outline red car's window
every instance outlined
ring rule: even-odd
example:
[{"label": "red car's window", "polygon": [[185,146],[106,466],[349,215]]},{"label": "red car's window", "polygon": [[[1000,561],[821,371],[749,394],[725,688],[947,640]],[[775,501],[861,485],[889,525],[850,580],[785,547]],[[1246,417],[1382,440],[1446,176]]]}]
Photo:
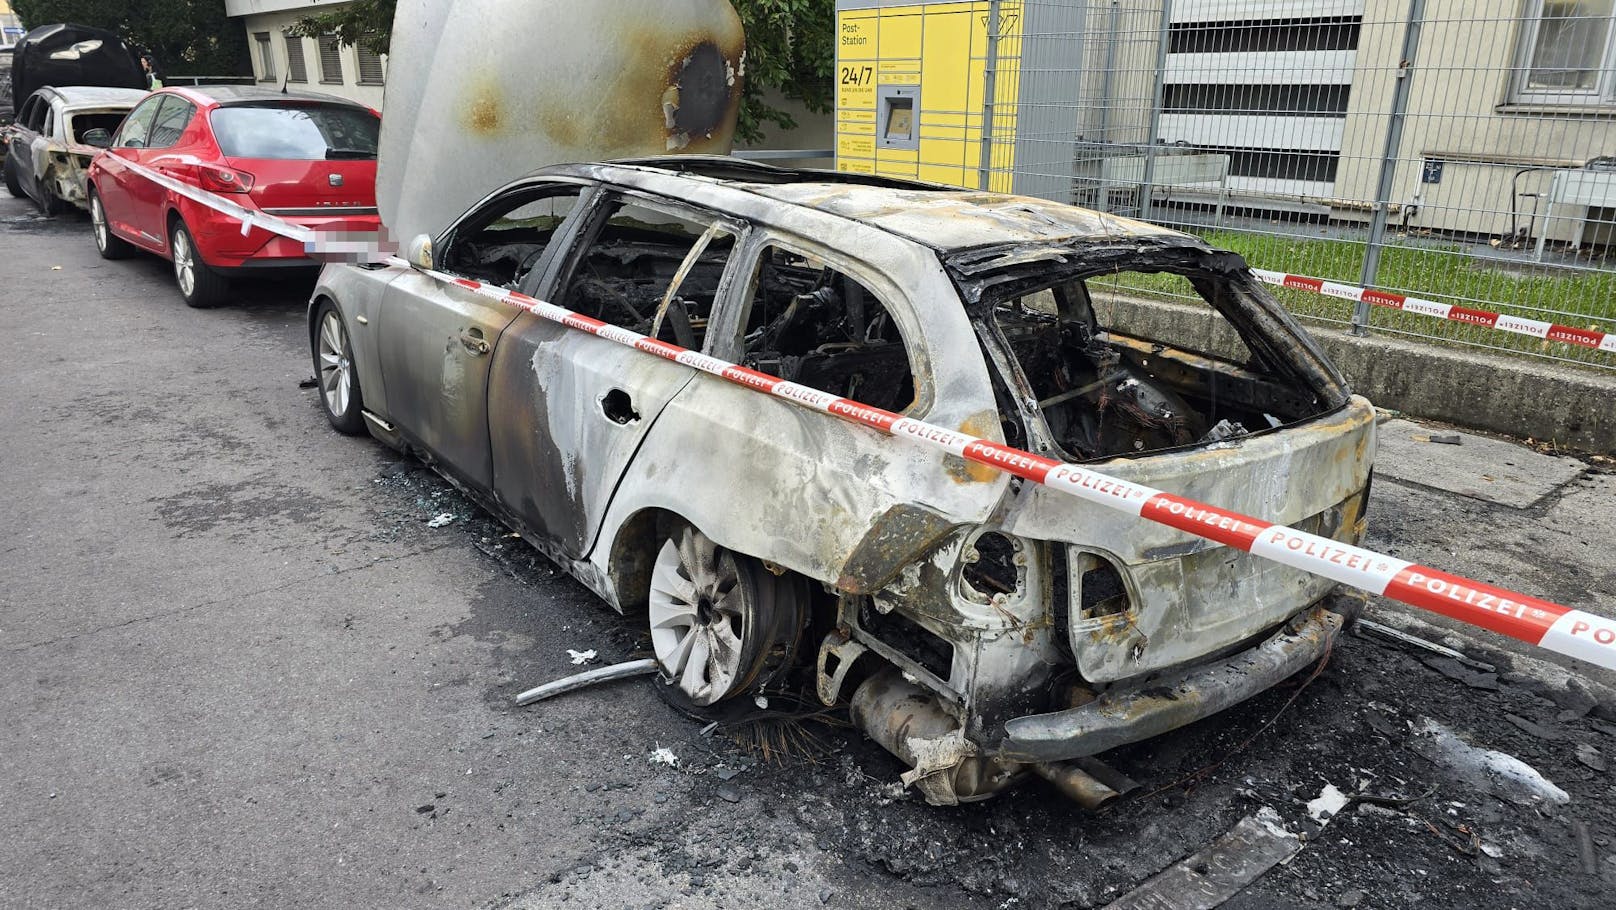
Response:
[{"label": "red car's window", "polygon": [[209,118],[221,150],[226,157],[288,160],[355,159],[374,159],[377,154],[380,120],[364,108],[334,105],[232,105],[215,110]]},{"label": "red car's window", "polygon": [[164,97],[162,106],[152,125],[148,141],[146,147],[156,149],[171,147],[177,143],[194,114],[195,106],[173,94]]}]

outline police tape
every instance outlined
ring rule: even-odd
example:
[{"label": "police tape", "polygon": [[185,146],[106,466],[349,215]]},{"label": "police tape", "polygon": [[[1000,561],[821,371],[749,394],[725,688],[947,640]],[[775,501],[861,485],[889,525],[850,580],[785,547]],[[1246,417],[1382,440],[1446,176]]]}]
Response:
[{"label": "police tape", "polygon": [[384,232],[327,231],[296,224],[259,210],[247,208],[220,195],[184,182],[158,170],[119,158],[122,166],[179,195],[241,221],[241,235],[247,236],[254,227],[291,239],[303,245],[306,254],[323,261],[379,262],[395,254],[396,250],[386,240]]},{"label": "police tape", "polygon": [[1476,325],[1551,341],[1568,343],[1606,352],[1616,352],[1616,332],[1606,332],[1517,317],[1373,289],[1338,283],[1310,277],[1253,268],[1252,272],[1259,280],[1272,285],[1307,290],[1324,295],[1471,325]]},{"label": "police tape", "polygon": [[[433,279],[526,310],[541,318],[690,367],[749,389],[957,456],[1108,508],[1146,519],[1377,595],[1393,599],[1609,669],[1616,670],[1616,621],[1600,616],[1214,506],[907,417],[791,382],[594,319],[515,291],[429,269],[420,270]],[[311,233],[310,229],[242,207],[199,188],[182,184],[175,192],[256,226],[296,239]],[[410,269],[406,261],[374,251],[374,260]],[[164,186],[179,182],[158,174]],[[151,169],[135,166],[150,177]]]},{"label": "police tape", "polygon": [[1616,671],[1616,621],[1320,536],[1279,525],[907,417],[774,377],[588,317],[520,293],[440,272],[425,270],[434,279],[510,304],[545,319],[685,365],[736,384],[976,462],[1126,514],[1137,516],[1295,568],[1456,619]]}]

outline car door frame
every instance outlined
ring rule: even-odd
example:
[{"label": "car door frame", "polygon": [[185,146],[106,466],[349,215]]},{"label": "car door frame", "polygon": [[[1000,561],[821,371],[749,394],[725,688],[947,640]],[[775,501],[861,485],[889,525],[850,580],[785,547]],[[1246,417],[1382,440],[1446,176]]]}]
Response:
[{"label": "car door frame", "polygon": [[[513,433],[495,434],[492,403],[490,409],[490,430],[495,456],[494,484],[497,502],[524,530],[545,540],[546,551],[566,560],[586,559],[600,540],[605,518],[624,476],[663,410],[698,373],[692,368],[645,355],[642,351],[525,313],[504,332],[506,340],[519,336],[539,349],[561,347],[551,379],[567,372],[571,388],[581,388],[578,362],[622,366],[620,383],[606,392],[623,391],[621,385],[636,384],[639,390],[627,393],[636,412],[633,421],[613,424],[630,430],[616,431],[602,424],[594,435],[580,440],[558,440],[534,414],[528,437],[544,432],[551,445],[543,452],[529,451],[526,463],[514,454]],[[736,291],[738,267],[751,241],[753,226],[743,218],[685,200],[616,184],[602,183],[567,238],[568,244],[552,261],[533,296],[565,306],[555,295],[566,286],[619,200],[644,205],[696,223],[722,225],[735,239],[714,297],[714,313],[719,313]],[[564,489],[544,503],[529,502],[500,481],[503,473],[565,475]],[[594,401],[570,400],[567,413],[589,421],[606,420],[604,396],[588,395]],[[632,431],[632,438],[620,438],[616,445],[592,446],[588,442],[624,436]],[[546,396],[531,403],[549,413],[555,403]],[[504,393],[503,371],[499,388],[490,382],[491,401]],[[535,464],[551,454],[561,463]],[[710,330],[701,347],[705,351],[713,341]],[[573,517],[570,523],[557,519],[562,514]]]},{"label": "car door frame", "polygon": [[[477,493],[492,496],[495,486],[488,406],[489,373],[498,353],[499,343],[521,312],[508,304],[492,301],[456,283],[430,276],[413,267],[384,286],[377,307],[376,351],[381,380],[387,389],[387,416],[403,438],[432,456],[437,467]],[[422,365],[411,361],[409,348],[391,343],[394,331],[403,318],[404,294],[444,311],[461,312],[453,301],[490,310],[508,308],[511,316],[490,334],[484,327],[478,327],[485,350],[475,356],[485,358],[481,384],[475,395],[462,400],[475,411],[466,416],[472,433],[481,433],[486,466],[459,464],[435,441],[442,437],[445,428],[426,424],[432,415],[407,415],[403,403],[406,395],[413,397],[420,391]],[[485,197],[439,234],[432,244],[434,269],[456,276],[446,263],[447,253],[460,231],[521,194],[552,187],[573,186],[579,189],[578,202],[562,223],[540,261],[524,276],[517,289],[525,293],[536,288],[562,249],[570,248],[575,228],[596,192],[597,184],[587,179],[561,176],[530,179],[502,187]],[[460,354],[452,346],[444,354]]]},{"label": "car door frame", "polygon": [[38,133],[28,124],[39,104],[49,104],[39,90],[25,100],[10,128],[8,148],[8,167],[17,167],[16,181],[30,197],[35,190],[35,177],[31,150],[33,138]]},{"label": "car door frame", "polygon": [[146,104],[153,104],[153,123],[167,94],[154,94],[142,99],[126,113],[117,130],[109,147],[97,156],[97,170],[106,178],[96,184],[96,191],[101,200],[109,231],[138,246],[156,252],[166,250],[167,238],[154,238],[141,233],[131,219],[131,201],[129,187],[134,174],[127,166],[127,162],[139,163],[139,154],[146,146],[124,146],[124,133],[136,112]]}]

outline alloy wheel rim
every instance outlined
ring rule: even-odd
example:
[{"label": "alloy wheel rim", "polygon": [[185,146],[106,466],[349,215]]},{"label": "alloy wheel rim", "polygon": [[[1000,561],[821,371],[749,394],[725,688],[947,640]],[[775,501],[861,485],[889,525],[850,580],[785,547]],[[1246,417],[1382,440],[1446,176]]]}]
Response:
[{"label": "alloy wheel rim", "polygon": [[659,551],[653,569],[649,600],[649,618],[653,649],[665,674],[695,705],[710,705],[731,693],[742,668],[742,639],[747,605],[734,558],[697,530],[685,528],[676,539],[667,540]]},{"label": "alloy wheel rim", "polygon": [[107,246],[107,226],[103,208],[98,196],[92,197],[91,211],[92,223],[95,237],[98,248],[104,251]]},{"label": "alloy wheel rim", "polygon": [[192,294],[195,286],[194,265],[194,257],[187,234],[182,230],[175,230],[173,241],[174,264],[177,281],[183,293],[188,296]]},{"label": "alloy wheel rim", "polygon": [[320,386],[325,403],[331,414],[341,416],[347,412],[351,390],[351,374],[352,368],[345,328],[335,312],[330,310],[321,321],[318,350],[320,374]]}]

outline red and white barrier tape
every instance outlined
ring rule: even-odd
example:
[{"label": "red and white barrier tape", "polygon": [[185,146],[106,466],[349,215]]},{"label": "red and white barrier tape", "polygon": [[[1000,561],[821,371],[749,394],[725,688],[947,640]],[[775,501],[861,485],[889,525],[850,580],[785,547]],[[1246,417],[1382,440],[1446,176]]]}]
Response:
[{"label": "red and white barrier tape", "polygon": [[[705,372],[746,388],[982,464],[1102,506],[1137,516],[1363,590],[1453,618],[1609,669],[1616,670],[1616,621],[1320,536],[1279,525],[924,422],[806,387],[596,320],[521,293],[432,270],[422,270],[436,280],[512,305],[548,320]],[[186,196],[228,214],[246,210],[195,187],[187,187]],[[309,230],[253,211],[255,225],[289,236]],[[393,266],[410,267],[404,260],[393,257],[384,260]]]},{"label": "red and white barrier tape", "polygon": [[1375,594],[1426,609],[1610,669],[1616,669],[1616,621],[1231,511],[930,424],[793,383],[614,326],[516,292],[430,270],[429,276],[531,312],[541,317],[711,374],[736,384],[976,462],[1113,509],[1147,519]]},{"label": "red and white barrier tape", "polygon": [[396,249],[384,249],[381,233],[334,231],[323,231],[290,222],[276,216],[243,206],[222,196],[184,182],[154,169],[120,158],[120,163],[130,170],[173,192],[234,218],[242,223],[241,234],[245,237],[253,226],[299,242],[311,257],[324,260],[355,261],[380,261],[396,253]]},{"label": "red and white barrier tape", "polygon": [[1500,314],[1379,290],[1338,283],[1310,277],[1252,268],[1253,274],[1261,281],[1273,285],[1306,290],[1332,297],[1410,312],[1471,325],[1477,325],[1551,341],[1563,342],[1602,351],[1616,353],[1616,334]]}]

